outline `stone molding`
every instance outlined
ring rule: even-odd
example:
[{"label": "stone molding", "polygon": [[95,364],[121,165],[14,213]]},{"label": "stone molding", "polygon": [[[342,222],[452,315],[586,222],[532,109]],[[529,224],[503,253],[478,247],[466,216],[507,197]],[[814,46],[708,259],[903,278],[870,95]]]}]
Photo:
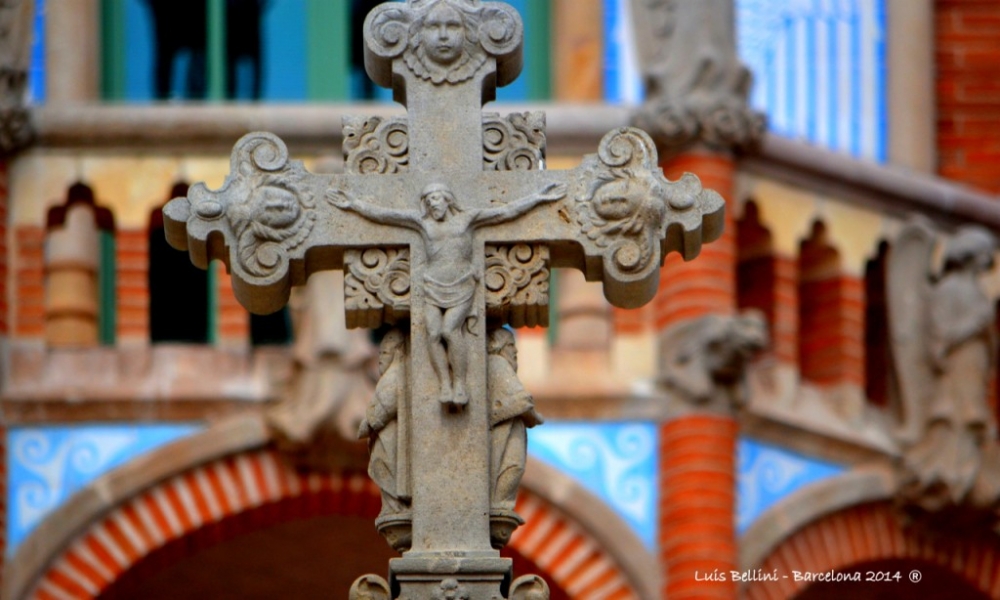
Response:
[{"label": "stone molding", "polygon": [[[157,146],[172,154],[190,148],[228,153],[233,139],[252,129],[271,130],[283,138],[297,155],[310,152],[327,153],[343,139],[342,116],[361,113],[390,117],[404,114],[401,109],[389,105],[273,106],[226,104],[207,106],[118,106],[85,104],[73,107],[44,106],[31,109],[38,135],[37,149],[128,149]],[[993,196],[929,174],[863,161],[803,142],[766,134],[757,153],[740,159],[738,169],[843,199],[847,203],[879,208],[897,216],[920,211],[947,222],[974,221],[1000,229],[1000,205]],[[629,123],[629,108],[596,104],[566,105],[499,105],[502,112],[546,111],[548,156],[581,155],[592,150],[607,130]]]}]

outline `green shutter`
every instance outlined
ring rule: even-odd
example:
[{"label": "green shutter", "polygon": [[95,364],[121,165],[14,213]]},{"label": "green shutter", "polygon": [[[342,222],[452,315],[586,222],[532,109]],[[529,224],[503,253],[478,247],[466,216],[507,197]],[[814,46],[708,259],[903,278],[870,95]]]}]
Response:
[{"label": "green shutter", "polygon": [[125,0],[103,0],[101,7],[101,17],[102,93],[104,100],[115,101],[123,100],[125,95],[125,54],[126,50],[125,31]]},{"label": "green shutter", "polygon": [[307,42],[307,96],[309,101],[347,101],[350,95],[350,67],[351,45],[361,41],[351,39],[350,25],[351,21],[349,0],[307,0],[306,8],[307,22],[306,26]]},{"label": "green shutter", "polygon": [[208,85],[207,94],[207,99],[211,101],[220,101],[225,99],[227,94],[226,69],[227,60],[226,51],[226,0],[207,0],[207,81]]},{"label": "green shutter", "polygon": [[220,264],[216,261],[212,261],[208,266],[207,271],[207,311],[208,311],[206,324],[207,332],[207,343],[214,344],[219,340],[219,310],[217,270]]},{"label": "green shutter", "polygon": [[99,302],[99,311],[98,322],[100,343],[104,345],[114,345],[116,340],[116,254],[115,236],[113,231],[100,231],[100,266],[98,276]]},{"label": "green shutter", "polygon": [[524,53],[532,58],[532,66],[522,76],[527,78],[527,99],[531,101],[547,100],[551,98],[551,0],[527,0],[525,20],[526,29]]}]

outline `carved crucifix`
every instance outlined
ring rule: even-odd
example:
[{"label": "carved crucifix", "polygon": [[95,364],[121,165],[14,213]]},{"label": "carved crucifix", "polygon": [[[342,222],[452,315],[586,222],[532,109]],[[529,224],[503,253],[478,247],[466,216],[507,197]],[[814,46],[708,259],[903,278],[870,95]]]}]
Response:
[{"label": "carved crucifix", "polygon": [[[516,353],[511,336],[501,326],[545,325],[549,267],[580,268],[591,281],[603,281],[606,296],[616,305],[633,309],[654,296],[664,255],[673,250],[690,259],[721,233],[724,201],[691,175],[670,183],[659,170],[654,144],[644,132],[629,127],[611,131],[577,170],[544,172],[544,116],[536,112],[502,117],[480,111],[498,87],[512,82],[520,72],[523,27],[518,13],[507,4],[477,0],[410,0],[377,6],[365,21],[365,67],[377,84],[394,89],[395,99],[408,107],[405,119],[347,119],[345,125],[346,175],[313,175],[289,157],[284,143],[269,133],[248,134],[235,145],[231,174],[217,192],[198,184],[164,209],[168,240],[204,269],[213,258],[224,261],[231,272],[237,298],[252,312],[269,313],[285,305],[292,285],[302,285],[311,273],[326,269],[345,269],[349,326],[399,325],[383,342],[380,364],[382,378],[361,433],[372,438],[371,474],[383,490],[383,509],[377,527],[404,556],[390,563],[393,591],[407,598],[460,597],[485,600],[526,594],[535,579],[510,586],[510,563],[496,553],[520,521],[513,512],[513,499],[524,464],[523,429],[540,421],[516,375]],[[371,594],[380,580],[370,576],[358,582]]]}]

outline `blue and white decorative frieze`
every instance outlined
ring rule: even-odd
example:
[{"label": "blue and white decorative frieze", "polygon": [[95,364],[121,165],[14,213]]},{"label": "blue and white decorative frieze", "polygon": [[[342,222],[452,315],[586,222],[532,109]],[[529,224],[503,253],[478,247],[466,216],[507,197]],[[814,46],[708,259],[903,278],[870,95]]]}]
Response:
[{"label": "blue and white decorative frieze", "polygon": [[196,432],[201,426],[189,424],[165,425],[120,425],[41,427],[15,427],[8,430],[8,489],[7,550],[10,555],[30,532],[50,513],[64,502],[75,492],[99,476],[139,456],[165,444]]},{"label": "blue and white decorative frieze", "polygon": [[825,147],[863,158],[885,161],[887,152],[886,81],[885,65],[886,9],[884,0],[737,0],[738,43],[740,55],[754,74],[755,84],[751,101],[753,106],[767,114],[773,131],[783,136],[806,139]]},{"label": "blue and white decorative frieze", "polygon": [[529,432],[529,453],[533,458],[543,461],[572,477],[586,489],[607,503],[632,527],[639,538],[651,549],[655,549],[657,524],[657,429],[653,423],[581,423],[555,422],[533,429]]},{"label": "blue and white decorative frieze", "polygon": [[738,443],[738,472],[737,529],[740,534],[744,533],[757,518],[777,502],[804,487],[813,483],[836,476],[846,471],[845,467],[798,454],[782,448],[761,443],[748,438],[741,438]]}]

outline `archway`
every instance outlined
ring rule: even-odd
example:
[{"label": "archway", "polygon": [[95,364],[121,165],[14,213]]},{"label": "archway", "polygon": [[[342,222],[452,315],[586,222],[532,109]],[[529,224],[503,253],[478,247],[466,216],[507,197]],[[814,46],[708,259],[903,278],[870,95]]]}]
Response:
[{"label": "archway", "polygon": [[[828,597],[870,598],[880,600],[894,598],[929,598],[942,589],[971,589],[984,598],[1000,598],[1000,537],[990,531],[974,536],[950,534],[946,532],[929,533],[901,526],[890,501],[878,501],[853,506],[816,519],[788,536],[757,566],[764,573],[778,573],[779,581],[750,583],[746,589],[746,600],[822,600]],[[794,578],[793,570],[801,573],[860,572],[863,580],[868,569],[883,569],[894,571],[901,570],[901,582],[862,582],[858,589],[848,589],[841,583],[821,586]],[[908,580],[912,570],[920,571],[921,581],[915,584]],[[974,600],[977,596],[952,595],[941,598],[960,597]],[[927,579],[926,588],[922,586],[924,575]]]},{"label": "archway", "polygon": [[[378,490],[362,472],[319,475],[297,473],[267,446],[267,433],[258,416],[242,417],[162,449],[145,460],[135,461],[93,483],[50,517],[23,545],[8,566],[4,596],[12,599],[113,598],[135,597],[136,590],[183,572],[187,560],[203,559],[234,567],[234,557],[225,546],[236,538],[258,547],[249,555],[258,558],[269,540],[287,538],[304,526],[315,534],[338,527],[351,529],[350,543],[389,552],[369,524],[379,509]],[[549,579],[554,598],[653,598],[647,591],[656,589],[655,569],[649,569],[651,556],[637,540],[620,535],[629,529],[610,510],[560,474],[537,464],[530,466],[517,508],[530,522],[513,537],[509,550],[521,572],[538,572]],[[377,556],[373,566],[358,572],[344,568],[345,577],[385,571],[385,557]],[[169,465],[156,465],[158,459],[168,460]],[[325,587],[325,598],[336,591]],[[198,594],[172,597],[211,597]],[[573,511],[585,513],[582,521]],[[301,591],[296,597],[311,597]],[[567,503],[560,507],[557,496]]]}]

